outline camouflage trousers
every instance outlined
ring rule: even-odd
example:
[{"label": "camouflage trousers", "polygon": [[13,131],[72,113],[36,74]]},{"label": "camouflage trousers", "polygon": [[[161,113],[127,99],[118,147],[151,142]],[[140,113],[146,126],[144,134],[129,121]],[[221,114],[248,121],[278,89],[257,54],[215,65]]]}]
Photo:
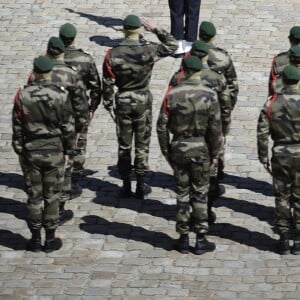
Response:
[{"label": "camouflage trousers", "polygon": [[174,173],[175,181],[175,191],[177,195],[176,229],[177,233],[184,234],[193,231],[196,233],[206,233],[208,229],[207,200],[209,187],[210,165],[210,160],[208,154],[197,157],[188,157],[182,156],[177,153],[171,155],[171,161]]},{"label": "camouflage trousers", "polygon": [[85,125],[80,134],[74,153],[73,161],[74,173],[81,173],[84,168],[85,159],[86,153],[87,141],[88,129],[88,125]]},{"label": "camouflage trousers", "polygon": [[64,163],[64,157],[62,152],[50,151],[41,151],[27,152],[25,165],[23,169],[25,182],[26,182],[28,199],[27,204],[28,216],[27,220],[29,228],[32,230],[39,230],[42,226],[46,229],[56,229],[58,225],[59,201],[61,194],[61,189],[63,181]]},{"label": "camouflage trousers", "polygon": [[133,138],[135,148],[134,167],[135,173],[140,176],[144,176],[148,168],[149,145],[151,136],[152,122],[152,94],[147,90],[142,90],[138,91],[133,91],[116,94],[116,107],[115,111],[116,117],[116,126],[118,141],[118,169],[121,176],[123,178],[129,177],[132,169],[131,162],[131,155]]},{"label": "camouflage trousers", "polygon": [[[286,146],[274,147],[273,151],[272,160],[271,159],[272,164],[273,184],[275,192],[275,217],[274,224],[276,232],[281,233],[293,232],[299,236],[300,234],[300,145],[292,146]],[[284,147],[284,151],[282,151],[282,147]]]},{"label": "camouflage trousers", "polygon": [[62,185],[62,190],[60,199],[60,203],[64,203],[69,200],[70,200],[72,187],[72,178],[73,164],[74,164],[72,156],[69,156],[69,160],[67,165],[64,170],[64,177]]}]

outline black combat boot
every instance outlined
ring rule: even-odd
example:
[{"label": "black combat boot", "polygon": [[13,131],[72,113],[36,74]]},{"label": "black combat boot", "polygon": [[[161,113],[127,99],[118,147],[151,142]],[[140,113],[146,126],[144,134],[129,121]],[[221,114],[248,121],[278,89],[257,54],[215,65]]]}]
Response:
[{"label": "black combat boot", "polygon": [[283,255],[287,255],[290,254],[290,250],[289,241],[288,233],[282,233],[281,232],[280,237],[278,244],[278,250],[279,254]]},{"label": "black combat boot", "polygon": [[189,252],[189,238],[188,234],[181,234],[178,240],[177,241],[176,246],[176,250],[184,254],[190,253]]},{"label": "black combat boot", "polygon": [[296,236],[291,252],[295,255],[300,255],[300,236]]},{"label": "black combat boot", "polygon": [[127,179],[127,177],[123,179],[123,185],[120,191],[120,197],[123,198],[130,198],[132,196],[131,187],[131,181],[129,177]]},{"label": "black combat boot", "polygon": [[59,225],[62,225],[73,218],[74,215],[72,210],[65,210],[64,205],[65,207],[65,202],[61,202],[59,205]]},{"label": "black combat boot", "polygon": [[144,176],[137,175],[137,181],[135,195],[136,198],[144,200]]},{"label": "black combat boot", "polygon": [[40,252],[42,247],[41,244],[41,234],[40,230],[31,230],[32,236],[28,243],[26,248],[27,248],[28,251],[36,252]]},{"label": "black combat boot", "polygon": [[200,255],[206,253],[204,252],[209,252],[214,251],[216,247],[214,243],[210,242],[206,239],[204,234],[199,233],[199,234],[196,235],[196,240],[194,252],[196,255]]},{"label": "black combat boot", "polygon": [[60,238],[56,238],[55,235],[55,229],[47,229],[46,232],[46,238],[44,247],[44,251],[47,253],[49,253],[58,250],[62,247],[62,242]]}]

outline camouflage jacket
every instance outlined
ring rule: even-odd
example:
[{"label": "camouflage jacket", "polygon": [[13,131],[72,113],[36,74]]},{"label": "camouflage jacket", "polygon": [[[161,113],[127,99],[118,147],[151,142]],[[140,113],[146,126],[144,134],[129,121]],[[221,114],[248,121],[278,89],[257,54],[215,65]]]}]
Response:
[{"label": "camouflage jacket", "polygon": [[111,49],[107,52],[103,66],[103,102],[104,106],[107,110],[111,110],[113,107],[114,93],[114,85],[118,88],[118,92],[139,90],[144,89],[148,89],[153,67],[156,61],[163,57],[170,55],[177,49],[177,43],[174,37],[165,31],[156,29],[155,33],[160,41],[160,44],[144,41],[146,40],[133,40],[125,39],[117,46]]},{"label": "camouflage jacket", "polygon": [[222,145],[222,129],[220,111],[216,93],[212,90],[201,83],[200,79],[194,79],[190,78],[182,82],[167,92],[163,101],[157,123],[157,130],[158,138],[161,150],[165,156],[169,156],[172,151],[170,136],[170,132],[173,136],[172,143],[177,141],[181,142],[182,147],[189,151],[188,141],[192,142],[197,141],[204,147],[209,149],[211,157],[217,157]]},{"label": "camouflage jacket", "polygon": [[[222,127],[223,135],[227,135],[229,131],[229,127],[231,120],[232,102],[231,104],[230,94],[225,77],[221,74],[218,73],[213,70],[209,69],[209,67],[204,64],[200,74],[202,84],[212,89],[217,93],[220,106],[221,113]],[[170,81],[169,86],[175,86],[179,84],[185,78],[184,71],[182,68],[174,74]]]},{"label": "camouflage jacket", "polygon": [[67,91],[62,87],[50,81],[44,80],[40,80],[19,89],[15,97],[14,105],[12,115],[12,126],[13,130],[12,145],[16,153],[19,155],[24,151],[51,150],[62,151],[66,154],[71,154],[74,144],[75,134],[73,113],[70,99]]},{"label": "camouflage jacket", "polygon": [[283,148],[287,145],[300,144],[300,90],[297,90],[288,88],[284,88],[280,93],[268,98],[261,111],[259,116],[257,128],[257,141],[258,157],[261,163],[265,163],[268,162],[268,140],[270,135],[274,142],[274,146],[282,147]]},{"label": "camouflage jacket", "polygon": [[278,86],[277,88],[276,86],[276,82],[279,77],[281,77],[284,67],[288,65],[290,63],[289,60],[289,49],[288,51],[280,53],[274,57],[272,63],[269,78],[269,88],[268,95],[271,96],[279,90]]},{"label": "camouflage jacket", "polygon": [[[76,70],[76,68],[68,65],[62,60],[57,60],[53,59],[54,66],[52,70],[51,79],[53,82],[63,86],[64,88],[68,90],[71,101],[74,114],[75,122],[75,128],[76,132],[81,132],[82,129],[85,128],[88,122],[88,104],[86,99],[86,95],[80,84],[80,78]],[[33,72],[29,77],[27,84],[33,83],[34,79]]]},{"label": "camouflage jacket", "polygon": [[233,61],[231,57],[228,53],[228,52],[221,48],[217,47],[213,44],[209,44],[210,49],[209,53],[208,62],[209,67],[213,70],[220,74],[223,74],[227,81],[228,89],[229,87],[232,109],[233,109],[237,101],[237,98],[239,90],[237,79],[237,76]]},{"label": "camouflage jacket", "polygon": [[[86,92],[88,102],[90,97],[89,111],[94,112],[97,108],[101,101],[101,93],[102,95],[100,77],[94,60],[91,55],[81,49],[77,49],[72,45],[65,49],[65,55],[64,59],[67,64],[72,66],[76,68],[80,75],[81,79],[81,85]],[[87,93],[89,90],[89,98]]]}]

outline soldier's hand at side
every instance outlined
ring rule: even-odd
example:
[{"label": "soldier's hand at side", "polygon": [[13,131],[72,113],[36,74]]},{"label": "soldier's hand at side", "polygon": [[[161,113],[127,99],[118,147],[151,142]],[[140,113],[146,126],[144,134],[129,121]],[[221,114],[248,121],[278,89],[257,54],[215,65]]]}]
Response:
[{"label": "soldier's hand at side", "polygon": [[154,22],[151,20],[144,17],[140,17],[141,22],[144,27],[147,31],[151,31],[151,32],[155,30],[156,26]]},{"label": "soldier's hand at side", "polygon": [[92,120],[94,116],[94,112],[93,111],[89,111],[89,122],[91,122],[91,120]]},{"label": "soldier's hand at side", "polygon": [[112,118],[114,122],[116,122],[116,118],[115,114],[113,110],[109,110],[110,115]]},{"label": "soldier's hand at side", "polygon": [[263,163],[263,166],[267,172],[271,175],[272,175],[272,170],[271,170],[269,162],[265,162],[267,163]]},{"label": "soldier's hand at side", "polygon": [[210,169],[211,171],[214,170],[214,169],[216,166],[218,162],[218,159],[216,158],[212,158],[210,166]]},{"label": "soldier's hand at side", "polygon": [[64,155],[64,169],[66,169],[68,165],[69,161],[69,155]]}]

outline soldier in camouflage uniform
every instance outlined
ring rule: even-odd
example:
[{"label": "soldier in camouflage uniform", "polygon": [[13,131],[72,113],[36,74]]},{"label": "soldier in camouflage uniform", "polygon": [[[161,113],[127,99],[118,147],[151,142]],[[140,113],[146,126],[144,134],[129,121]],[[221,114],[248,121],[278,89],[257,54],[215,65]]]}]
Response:
[{"label": "soldier in camouflage uniform", "polygon": [[[276,92],[275,89],[275,81],[280,77],[285,66],[287,66],[290,62],[289,63],[290,57],[290,50],[284,52],[282,52],[275,56],[274,57],[272,62],[270,74],[269,79],[269,88],[268,95],[271,96]],[[290,30],[289,37],[290,47],[296,46],[300,44],[300,26],[293,26]]]},{"label": "soldier in camouflage uniform", "polygon": [[[287,65],[292,65],[300,69],[300,45],[296,46],[292,46],[289,50],[288,56],[288,60],[289,60]],[[269,96],[274,97],[275,97],[277,93],[281,91],[283,87],[282,75],[282,71],[276,76],[278,77],[274,78],[272,89],[273,93],[273,94]]]},{"label": "soldier in camouflage uniform", "polygon": [[[107,52],[103,66],[103,100],[104,106],[108,112],[112,115],[116,122],[119,147],[118,152],[118,169],[123,181],[123,186],[120,193],[122,197],[131,197],[131,183],[130,178],[131,168],[131,157],[132,141],[133,135],[135,140],[135,150],[134,169],[137,177],[136,198],[144,198],[144,177],[148,168],[148,160],[152,121],[152,95],[149,89],[149,84],[154,64],[161,58],[170,55],[176,50],[177,46],[175,38],[165,31],[157,28],[151,21],[144,19],[140,20],[136,15],[128,15],[124,21],[124,31],[125,39],[117,46],[111,49]],[[161,43],[159,44],[148,42],[140,38],[141,27],[142,25],[148,30],[156,34]],[[118,92],[114,94],[114,86],[118,87]]]},{"label": "soldier in camouflage uniform", "polygon": [[[47,56],[51,58],[54,65],[51,74],[51,79],[53,82],[63,86],[69,93],[74,115],[75,123],[75,128],[77,139],[80,135],[85,133],[85,129],[88,125],[88,104],[85,93],[80,84],[80,77],[75,67],[67,65],[64,61],[64,56],[65,46],[61,39],[57,37],[51,37],[48,42],[47,49]],[[71,181],[71,177],[73,166],[73,153],[69,158],[68,164],[65,169],[64,178],[64,182],[62,190],[62,195],[60,199],[59,215],[60,219],[60,224],[62,224],[69,220],[73,217],[73,212],[70,210],[65,210],[65,205],[71,196],[71,189],[72,185]],[[32,73],[27,82],[31,83],[34,79]]]},{"label": "soldier in camouflage uniform", "polygon": [[72,108],[68,93],[62,86],[56,84],[51,81],[51,71],[54,64],[49,57],[41,56],[34,60],[34,80],[31,84],[19,89],[15,98],[12,119],[13,134],[12,141],[12,145],[16,153],[26,158],[26,166],[24,169],[24,175],[27,187],[28,200],[27,204],[28,212],[27,222],[32,235],[28,245],[29,250],[37,252],[41,250],[41,227],[45,227],[46,237],[44,251],[49,252],[59,249],[62,244],[61,240],[55,237],[55,231],[59,222],[59,201],[64,169],[64,165],[68,162],[68,157],[72,152],[75,138],[74,123]]},{"label": "soldier in camouflage uniform", "polygon": [[[98,71],[94,60],[90,54],[81,49],[75,48],[75,39],[77,32],[75,26],[69,23],[66,23],[60,27],[59,36],[65,44],[65,52],[64,59],[67,64],[76,68],[81,77],[80,84],[85,92],[85,96],[83,100],[88,107],[89,113],[89,121],[91,121],[97,108],[101,101],[101,83]],[[73,172],[76,177],[83,175],[87,142],[88,123],[82,129],[76,144],[77,153],[74,158],[74,168]]]},{"label": "soldier in camouflage uniform", "polygon": [[[209,67],[213,70],[220,74],[224,75],[227,81],[227,85],[230,92],[231,106],[232,111],[236,103],[239,90],[237,80],[237,76],[233,62],[228,52],[221,48],[214,45],[214,40],[217,32],[215,27],[213,23],[207,21],[203,21],[200,25],[199,30],[199,38],[203,41],[207,43],[210,49],[209,53],[208,62]],[[219,158],[218,167],[218,174],[219,178],[223,178],[224,174],[223,170],[224,170],[225,163],[224,159],[225,149],[223,148]],[[224,140],[224,148],[226,143]]]},{"label": "soldier in camouflage uniform", "polygon": [[[195,55],[201,60],[203,67],[200,73],[201,82],[212,89],[217,93],[220,106],[221,113],[222,127],[222,131],[224,139],[229,131],[229,127],[231,120],[231,114],[232,108],[229,89],[227,85],[227,81],[223,75],[209,68],[207,61],[208,60],[209,48],[205,42],[198,40],[193,43],[190,53],[186,54],[185,58],[191,55]],[[208,213],[209,223],[215,222],[216,216],[212,209],[214,199],[219,196],[225,193],[225,188],[219,185],[219,180],[217,174],[218,167],[215,168],[210,176],[210,186],[208,198]],[[179,71],[175,73],[171,79],[169,86],[175,86],[181,82],[184,78],[184,71],[182,65]]]},{"label": "soldier in camouflage uniform", "polygon": [[[275,191],[275,220],[274,224],[276,232],[281,236],[278,245],[279,254],[290,254],[289,239],[289,233],[294,232],[294,244],[292,248],[292,253],[296,254],[300,254],[300,89],[300,70],[294,66],[288,65],[283,69],[282,76],[284,86],[282,90],[273,96],[268,98],[261,111],[258,121],[257,133],[258,151],[258,158],[265,168],[273,177],[273,184]],[[268,154],[268,147],[269,135],[273,141],[271,164],[271,169]]]},{"label": "soldier in camouflage uniform", "polygon": [[[199,72],[202,68],[202,63],[198,57],[191,55],[184,59],[183,64],[185,75],[185,80],[166,93],[160,112],[157,123],[157,132],[160,146],[162,153],[170,164],[173,169],[175,178],[175,188],[177,195],[177,199],[176,230],[180,235],[177,246],[178,250],[183,253],[189,253],[189,232],[193,230],[196,234],[195,254],[201,254],[208,251],[213,251],[215,247],[214,243],[207,242],[205,235],[208,230],[207,199],[209,184],[209,179],[211,170],[217,162],[220,149],[222,145],[222,128],[219,103],[218,102],[217,95],[213,90],[202,84]],[[174,136],[170,142],[170,132]]]}]

